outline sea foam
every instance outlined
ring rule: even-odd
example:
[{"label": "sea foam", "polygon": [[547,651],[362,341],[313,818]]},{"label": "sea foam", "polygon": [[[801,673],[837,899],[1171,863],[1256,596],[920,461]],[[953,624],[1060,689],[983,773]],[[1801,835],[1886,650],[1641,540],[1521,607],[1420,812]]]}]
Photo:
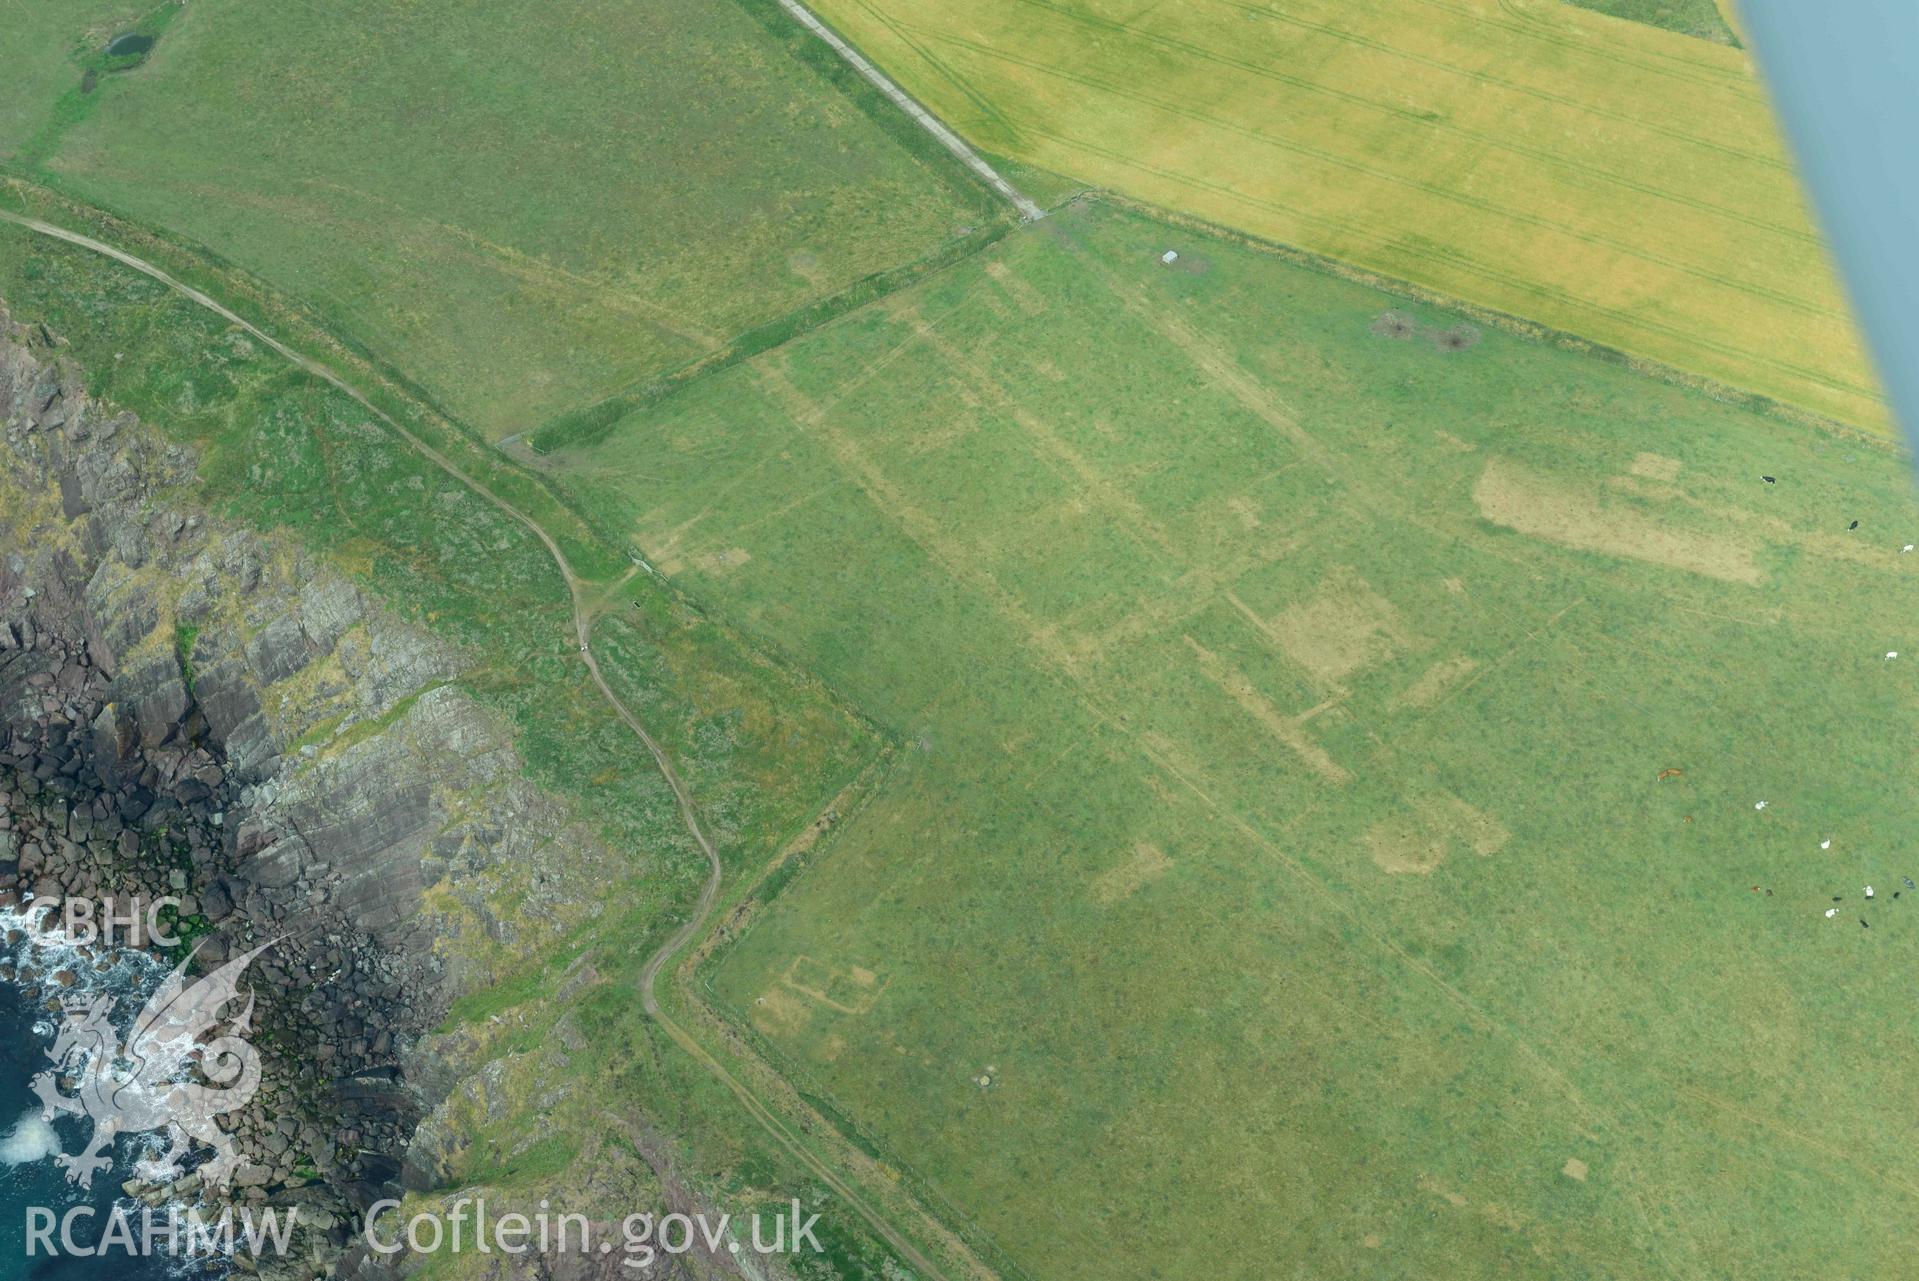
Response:
[{"label": "sea foam", "polygon": [[62,1143],[50,1122],[45,1119],[39,1110],[35,1109],[22,1114],[13,1127],[0,1142],[0,1164],[11,1167],[40,1161],[63,1150]]}]

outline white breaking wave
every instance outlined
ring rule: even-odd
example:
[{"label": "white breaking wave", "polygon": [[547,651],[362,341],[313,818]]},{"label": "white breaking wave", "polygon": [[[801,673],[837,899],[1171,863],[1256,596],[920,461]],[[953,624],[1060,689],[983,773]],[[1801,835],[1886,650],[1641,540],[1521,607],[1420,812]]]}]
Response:
[{"label": "white breaking wave", "polygon": [[35,1109],[22,1114],[14,1126],[0,1142],[0,1165],[18,1166],[43,1160],[63,1150],[62,1144],[52,1125]]},{"label": "white breaking wave", "polygon": [[[124,948],[101,949],[90,943],[76,943],[58,929],[39,930],[43,923],[30,906],[0,910],[0,940],[10,932],[18,932],[20,939],[11,949],[0,942],[0,959],[22,966],[32,965],[42,978],[62,970],[70,972],[74,981],[51,994],[75,1006],[101,994],[121,998],[128,1012],[135,1011],[171,968],[156,956],[142,951]],[[54,1021],[44,1021],[35,1027],[36,1035],[51,1036]],[[102,956],[106,962],[104,968],[96,962]]]},{"label": "white breaking wave", "polygon": [[[130,1017],[169,971],[161,958],[129,949],[101,949],[89,944],[76,944],[59,930],[40,931],[41,922],[30,906],[0,910],[0,959],[22,969],[31,967],[52,996],[76,1006],[103,995],[115,996],[123,1017]],[[30,1164],[65,1151],[62,1139],[37,1107],[22,1114],[0,1140],[0,1169]],[[32,1025],[32,1035],[49,1045],[58,1030],[58,1015],[42,1014]],[[72,977],[71,985],[52,986],[48,977],[62,970]],[[5,944],[6,935],[17,930],[20,938],[10,947]]]}]

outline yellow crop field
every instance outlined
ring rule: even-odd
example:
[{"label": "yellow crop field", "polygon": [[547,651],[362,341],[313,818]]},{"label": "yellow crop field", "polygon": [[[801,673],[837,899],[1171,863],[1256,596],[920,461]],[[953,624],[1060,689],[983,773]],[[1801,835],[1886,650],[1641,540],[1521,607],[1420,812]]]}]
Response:
[{"label": "yellow crop field", "polygon": [[821,13],[976,143],[992,151],[1275,240],[1299,246],[1873,430],[1890,430],[1881,395],[1747,53],[1549,0],[1178,0],[820,0]]}]

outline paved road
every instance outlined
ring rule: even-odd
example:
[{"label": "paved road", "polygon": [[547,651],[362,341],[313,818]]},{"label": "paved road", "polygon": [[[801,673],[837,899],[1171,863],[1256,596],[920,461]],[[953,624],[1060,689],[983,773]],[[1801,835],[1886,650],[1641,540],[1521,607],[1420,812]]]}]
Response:
[{"label": "paved road", "polygon": [[104,242],[35,218],[0,209],[0,219],[41,235],[99,253],[148,276],[245,331],[296,366],[347,395],[438,468],[529,530],[543,545],[563,577],[571,597],[575,637],[587,669],[611,708],[642,742],[674,794],[683,823],[708,861],[708,875],[691,915],[644,965],[639,985],[643,1008],[675,1041],[727,1087],[768,1134],[852,1208],[904,1260],[931,1281],[946,1281],[946,1274],[907,1240],[845,1180],[801,1143],[788,1127],[719,1061],[662,1010],[655,992],[656,979],[669,960],[701,931],[717,900],[723,876],[719,854],[700,824],[695,804],[667,752],[609,686],[589,646],[595,612],[584,582],[574,571],[558,543],[538,522],[460,468],[451,459],[397,422],[331,368],[285,345],[217,301],[147,261]]}]

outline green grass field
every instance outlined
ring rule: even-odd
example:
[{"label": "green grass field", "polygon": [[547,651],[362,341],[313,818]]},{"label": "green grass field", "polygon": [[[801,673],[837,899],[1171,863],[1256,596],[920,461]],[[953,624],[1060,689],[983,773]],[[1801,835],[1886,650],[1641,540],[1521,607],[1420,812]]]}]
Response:
[{"label": "green grass field", "polygon": [[[640,967],[689,910],[707,871],[655,766],[593,686],[576,654],[568,596],[552,563],[528,530],[458,484],[373,421],[362,407],[150,279],[93,254],[0,225],[0,295],[19,324],[43,324],[66,340],[93,393],[141,415],[147,427],[200,452],[199,483],[167,504],[206,507],[331,564],[396,613],[456,644],[469,660],[455,682],[508,727],[532,781],[573,805],[585,839],[550,853],[531,903],[511,875],[483,912],[430,891],[434,911],[469,924],[458,943],[471,969],[500,980],[456,1005],[434,1060],[453,1077],[491,1059],[495,1093],[476,1108],[456,1089],[452,1125],[465,1144],[451,1172],[452,1187],[487,1187],[494,1202],[530,1208],[539,1198],[616,1219],[665,1196],[626,1136],[645,1129],[695,1193],[737,1211],[825,1195],[640,1008]],[[630,568],[620,548],[601,545],[562,503],[338,353],[326,353],[412,429],[519,504],[566,544],[570,561],[603,584],[607,612],[593,632],[600,668],[673,755],[730,872],[757,869],[876,755],[874,735],[806,675],[773,664],[726,627]],[[209,269],[122,224],[91,222],[72,208],[34,201],[29,207],[164,262],[309,351],[327,351],[326,339],[286,316],[258,309],[244,279]],[[821,1228],[841,1275],[877,1274],[884,1256],[855,1220],[833,1215]],[[484,1276],[487,1256],[431,1259],[433,1277]],[[324,749],[370,726],[335,737],[337,717],[310,740]]]},{"label": "green grass field", "polygon": [[[1902,981],[1919,943],[1911,769],[1919,527],[1907,462],[1886,446],[1642,376],[1621,359],[1527,338],[1244,244],[1094,201],[1021,231],[764,0],[574,7],[128,5],[16,0],[5,12],[19,73],[0,82],[0,163],[137,222],[98,227],[351,373],[399,417],[547,524],[608,595],[594,652],[679,762],[728,864],[721,947],[696,977],[805,1102],[913,1191],[1009,1279],[1898,1276],[1919,1166],[1903,1136],[1916,1036]],[[1086,0],[823,0],[822,11],[939,112],[1054,196],[1080,177],[1879,431],[1885,415],[1742,53],[1543,0],[1314,0],[1123,9]],[[99,389],[205,453],[202,502],[314,550],[475,656],[461,683],[514,727],[530,769],[632,860],[594,915],[487,959],[502,983],[456,1009],[450,1044],[501,1056],[506,1116],[475,1106],[457,1178],[529,1198],[561,1188],[622,1212],[656,1193],[618,1123],[658,1125],[701,1193],[736,1205],[825,1192],[639,1010],[638,969],[691,902],[703,870],[651,765],[583,679],[558,581],[528,535],[375,428],[364,413],[141,277],[0,227],[0,299],[72,338]],[[881,751],[893,744],[880,785],[752,900],[751,878]],[[844,1212],[827,1220],[842,1275],[878,1272],[879,1248]],[[544,479],[478,444],[544,425]],[[138,67],[100,62],[106,38],[137,26],[161,37]],[[3,197],[70,223],[87,211],[14,187]],[[637,551],[673,583],[621,578]]]},{"label": "green grass field", "polygon": [[872,273],[922,260],[1005,215],[897,115],[875,109],[832,56],[764,0],[554,6],[513,0],[476,8],[447,0],[398,7],[361,0],[263,7],[226,0],[163,1],[153,12],[172,18],[147,62],[82,89],[83,63],[146,9],[106,0],[17,1],[6,7],[8,75],[0,84],[0,160],[90,201],[202,244],[305,304],[491,438],[503,437],[729,349],[743,335],[844,291]]},{"label": "green grass field", "polygon": [[1170,6],[1096,0],[820,0],[820,12],[971,140],[990,151],[1378,272],[1882,432],[1890,423],[1821,242],[1811,228],[1763,91],[1744,52],[1550,0],[1209,0]]},{"label": "green grass field", "polygon": [[1074,207],[929,281],[693,386],[551,461],[594,518],[630,538],[685,591],[844,691],[902,744],[883,791],[705,972],[708,986],[784,1068],[973,1233],[1007,1276],[1063,1278],[1889,1276],[1906,1266],[1902,1220],[1919,1174],[1902,1119],[1914,1103],[1909,971],[1919,947],[1919,904],[1888,897],[1919,865],[1909,744],[1918,725],[1918,520],[1906,461],[1881,444],[1813,431],[1640,376],[1621,363],[1512,336],[1265,253],[1097,204]]}]

